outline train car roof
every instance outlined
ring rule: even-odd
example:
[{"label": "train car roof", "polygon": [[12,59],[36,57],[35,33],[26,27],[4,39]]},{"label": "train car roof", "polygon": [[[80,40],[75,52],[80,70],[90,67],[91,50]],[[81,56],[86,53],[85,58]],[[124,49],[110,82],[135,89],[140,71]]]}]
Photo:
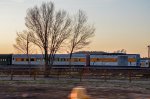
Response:
[{"label": "train car roof", "polygon": [[12,54],[0,54],[1,55],[14,55]]},{"label": "train car roof", "polygon": [[132,54],[120,53],[103,53],[101,54],[89,54],[92,55],[141,55],[139,54]]},{"label": "train car roof", "polygon": [[[40,58],[44,57],[44,54],[29,54],[29,58],[30,57],[32,57],[30,56]],[[24,57],[28,57],[26,54],[14,54],[13,57],[21,57],[19,58]],[[69,54],[55,54],[56,57],[69,57]],[[72,54],[72,57],[85,57],[86,54]]]},{"label": "train car roof", "polygon": [[1,57],[8,57],[12,56],[12,54],[0,54]]}]

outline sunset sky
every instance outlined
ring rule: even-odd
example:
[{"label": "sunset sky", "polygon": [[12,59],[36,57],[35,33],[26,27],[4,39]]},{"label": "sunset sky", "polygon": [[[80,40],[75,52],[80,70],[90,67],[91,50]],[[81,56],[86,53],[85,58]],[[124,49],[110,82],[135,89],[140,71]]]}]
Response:
[{"label": "sunset sky", "polygon": [[[128,53],[141,54],[142,58],[147,56],[147,46],[150,45],[150,0],[52,0],[55,4],[55,8],[58,9],[63,9],[70,13],[70,14],[74,14],[80,9],[84,10],[88,16],[88,20],[90,24],[94,24],[95,28],[96,28],[95,37],[93,37],[92,42],[87,48],[86,46],[86,50],[98,51],[102,51],[113,52],[117,50],[125,49]],[[26,10],[31,7],[35,5],[39,5],[44,1],[51,1],[49,0],[0,0],[0,53],[14,53],[14,49],[12,45],[15,43],[16,33],[17,32],[21,31],[26,28],[25,25],[25,21],[24,19],[26,15]]]}]

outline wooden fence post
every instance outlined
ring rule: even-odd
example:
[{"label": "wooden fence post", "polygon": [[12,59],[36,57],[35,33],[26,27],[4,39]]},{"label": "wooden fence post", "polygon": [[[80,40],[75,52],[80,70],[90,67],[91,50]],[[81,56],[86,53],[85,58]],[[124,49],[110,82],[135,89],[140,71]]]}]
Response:
[{"label": "wooden fence post", "polygon": [[11,80],[13,80],[13,70],[11,70]]},{"label": "wooden fence post", "polygon": [[36,80],[36,71],[34,71],[34,80]]},{"label": "wooden fence post", "polygon": [[129,71],[129,81],[131,84],[132,79],[131,75],[132,77],[131,72],[131,71]]},{"label": "wooden fence post", "polygon": [[80,72],[80,83],[82,81],[84,74],[84,68],[82,68]]},{"label": "wooden fence post", "polygon": [[61,74],[61,70],[58,69],[57,72],[57,78],[59,81],[59,75]]},{"label": "wooden fence post", "polygon": [[104,71],[104,80],[106,83],[107,79],[107,74],[106,76],[107,71],[105,69]]}]

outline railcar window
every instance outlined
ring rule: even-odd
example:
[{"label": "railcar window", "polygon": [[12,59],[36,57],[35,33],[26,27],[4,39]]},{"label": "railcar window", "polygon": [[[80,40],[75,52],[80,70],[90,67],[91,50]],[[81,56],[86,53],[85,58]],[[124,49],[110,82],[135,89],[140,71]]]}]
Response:
[{"label": "railcar window", "polygon": [[54,58],[54,61],[57,61],[57,58]]},{"label": "railcar window", "polygon": [[24,61],[23,57],[22,59],[21,57],[21,61]]},{"label": "railcar window", "polygon": [[59,61],[61,61],[61,58],[59,58]]},{"label": "railcar window", "polygon": [[82,59],[79,59],[79,63],[81,60]]},{"label": "railcar window", "polygon": [[36,61],[40,61],[40,59],[38,58],[36,58]]},{"label": "railcar window", "polygon": [[41,61],[41,59],[39,58],[37,58],[37,61]]},{"label": "railcar window", "polygon": [[74,62],[78,62],[78,58],[76,58],[75,57]]},{"label": "railcar window", "polygon": [[67,58],[65,58],[65,61],[67,61]]},{"label": "railcar window", "polygon": [[40,58],[40,61],[44,61],[44,59],[42,58]]},{"label": "railcar window", "polygon": [[29,59],[26,59],[26,61],[29,61]]},{"label": "railcar window", "polygon": [[31,58],[31,61],[34,61],[34,58]]}]

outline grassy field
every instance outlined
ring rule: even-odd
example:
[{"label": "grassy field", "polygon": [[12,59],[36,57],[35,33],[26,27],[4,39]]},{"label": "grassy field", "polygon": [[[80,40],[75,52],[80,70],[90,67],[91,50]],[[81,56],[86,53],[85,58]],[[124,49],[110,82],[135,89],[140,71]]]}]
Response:
[{"label": "grassy field", "polygon": [[64,79],[62,78],[58,80],[59,79],[44,78],[46,79],[30,80],[16,80],[12,81],[8,80],[1,80],[0,83],[0,98],[3,99],[68,99],[68,96],[73,88],[77,86],[82,86],[86,88],[87,90],[88,95],[90,95],[91,99],[150,99],[150,80],[135,80],[130,83],[128,80],[109,80],[107,81],[95,79],[83,79],[81,83],[79,80],[80,79]]}]

